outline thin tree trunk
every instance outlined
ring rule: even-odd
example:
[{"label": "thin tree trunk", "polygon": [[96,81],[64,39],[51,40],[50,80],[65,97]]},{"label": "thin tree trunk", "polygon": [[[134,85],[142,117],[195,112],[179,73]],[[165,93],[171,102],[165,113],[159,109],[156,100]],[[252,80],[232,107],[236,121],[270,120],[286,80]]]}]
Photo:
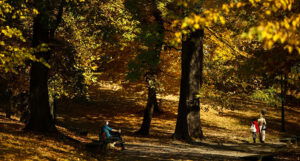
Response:
[{"label": "thin tree trunk", "polygon": [[[157,32],[159,35],[158,41],[156,42],[155,46],[155,50],[158,56],[158,60],[159,59],[163,44],[164,34],[165,30],[164,25],[164,20],[163,20],[161,11],[157,8],[156,0],[152,0],[153,8],[152,7],[153,13],[154,18],[155,16],[155,22],[156,22],[158,26],[157,28]],[[161,107],[159,107],[156,95],[156,87],[154,90],[155,95],[154,93],[154,113],[160,114],[161,113],[162,113]],[[156,83],[156,76],[154,76],[155,80],[152,81],[155,81],[155,85]]]},{"label": "thin tree trunk", "polygon": [[203,136],[200,119],[200,102],[198,96],[199,91],[202,84],[203,57],[203,44],[204,30],[198,30],[191,33],[187,39],[182,43],[182,71],[181,75],[180,96],[176,126],[175,132],[174,134],[174,138],[179,139],[190,141],[193,138],[202,138]]},{"label": "thin tree trunk", "polygon": [[149,135],[151,122],[155,105],[157,103],[156,96],[156,91],[154,86],[151,86],[151,83],[148,83],[148,96],[146,108],[144,112],[143,122],[142,123],[141,127],[136,133],[144,136]]},{"label": "thin tree trunk", "polygon": [[[156,86],[156,78],[158,69],[158,65],[156,65],[150,64],[150,67],[145,75],[148,86],[148,96],[146,108],[144,114],[143,122],[141,126],[140,130],[137,131],[138,134],[145,135],[149,135],[150,127],[153,114],[153,112],[160,114],[162,111],[159,106],[157,101]],[[151,13],[155,19],[153,20],[145,19],[144,21],[147,26],[148,30],[150,25],[152,32],[157,33],[156,40],[158,40],[154,42],[150,45],[149,46],[149,50],[153,50],[155,55],[155,59],[159,60],[160,55],[163,44],[164,34],[164,22],[162,18],[162,14],[158,8],[157,7],[156,0],[151,0],[149,1]]]},{"label": "thin tree trunk", "polygon": [[285,124],[285,107],[284,107],[286,103],[286,99],[287,87],[287,76],[286,74],[282,74],[281,77],[281,131],[284,132],[286,131]]}]

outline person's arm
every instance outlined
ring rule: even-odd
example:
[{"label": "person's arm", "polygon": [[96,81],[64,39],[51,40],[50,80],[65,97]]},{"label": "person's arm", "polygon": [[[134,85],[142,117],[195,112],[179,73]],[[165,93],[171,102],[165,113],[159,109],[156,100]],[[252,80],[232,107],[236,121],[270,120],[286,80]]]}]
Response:
[{"label": "person's arm", "polygon": [[120,129],[116,130],[118,129],[114,129],[108,126],[108,130],[114,132],[119,132],[120,134],[121,130]]},{"label": "person's arm", "polygon": [[106,125],[107,130],[112,131],[114,130],[110,127],[108,126],[107,126]]},{"label": "person's arm", "polygon": [[113,129],[110,131],[117,132],[121,133],[121,129]]}]

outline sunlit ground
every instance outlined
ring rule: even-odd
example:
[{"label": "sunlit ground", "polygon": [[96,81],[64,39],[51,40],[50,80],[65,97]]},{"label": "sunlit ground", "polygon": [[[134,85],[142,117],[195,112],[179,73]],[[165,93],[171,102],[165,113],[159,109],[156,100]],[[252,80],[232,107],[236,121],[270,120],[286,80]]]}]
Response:
[{"label": "sunlit ground", "polygon": [[[87,138],[77,137],[82,143],[87,142],[91,139],[98,139],[98,134],[100,127],[104,120],[110,120],[112,127],[123,129],[124,139],[128,144],[135,145],[152,145],[152,151],[154,147],[161,146],[171,147],[182,146],[189,148],[184,143],[172,140],[171,136],[175,128],[177,108],[178,104],[176,96],[168,96],[162,100],[162,114],[155,114],[151,124],[150,137],[139,137],[134,135],[134,132],[139,129],[142,119],[146,98],[142,98],[139,94],[135,94],[129,95],[118,90],[112,90],[105,86],[99,88],[95,88],[91,90],[91,96],[92,102],[86,103],[79,103],[67,101],[59,103],[59,107],[58,122],[67,128],[74,129],[79,129],[88,131]],[[293,107],[287,107],[286,114],[286,121],[287,133],[280,133],[280,109],[276,109],[272,107],[268,107],[256,102],[246,102],[241,102],[241,107],[234,110],[224,110],[221,112],[211,108],[207,111],[201,110],[201,118],[205,139],[201,142],[208,143],[224,144],[229,143],[250,143],[252,140],[249,130],[249,123],[252,118],[257,118],[260,110],[265,107],[268,112],[266,117],[268,126],[266,138],[266,142],[270,144],[278,143],[280,137],[300,134],[299,121],[300,108]],[[0,160],[96,160],[94,156],[84,150],[73,143],[53,136],[45,136],[29,133],[24,133],[22,129],[24,125],[15,121],[4,119],[4,113],[1,113],[0,134]],[[113,160],[127,156],[126,151],[121,153],[116,152],[122,155],[109,158]],[[202,107],[210,107],[209,100],[203,100]],[[138,152],[130,154],[131,159],[139,156]],[[186,156],[181,159],[186,160],[190,156]],[[70,133],[76,140],[75,133]],[[197,150],[197,147],[189,147],[192,149]],[[59,131],[64,128],[58,127]],[[148,155],[148,159],[153,156]],[[172,154],[167,156],[172,158]],[[14,117],[15,120],[19,119]]]}]

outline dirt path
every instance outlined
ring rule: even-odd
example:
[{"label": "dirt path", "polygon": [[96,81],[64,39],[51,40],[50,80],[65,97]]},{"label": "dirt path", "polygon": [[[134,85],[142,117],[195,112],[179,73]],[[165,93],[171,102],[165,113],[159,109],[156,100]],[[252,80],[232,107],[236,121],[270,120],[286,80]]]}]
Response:
[{"label": "dirt path", "polygon": [[[128,135],[124,136],[126,143],[126,150],[122,151],[109,150],[106,155],[102,154],[97,155],[92,160],[96,158],[99,160],[141,160],[145,161],[150,160],[214,160],[212,161],[221,160],[232,160],[230,161],[239,160],[249,160],[249,158],[255,160],[260,159],[256,156],[263,155],[272,155],[286,149],[286,144],[282,143],[251,144],[247,143],[234,144],[224,143],[214,143],[207,140],[190,144],[168,138],[163,138],[139,137]],[[20,131],[25,125],[14,120],[9,120],[1,116],[0,119],[2,130],[3,130],[0,136],[3,135],[3,150],[8,150],[11,144],[13,148],[19,150],[12,141],[17,141],[18,145],[27,145],[27,143],[22,143],[30,137],[35,144],[30,146],[36,146],[36,148],[44,147],[46,151],[41,154],[44,155],[48,152],[52,156],[63,155],[68,158],[65,154],[60,154],[61,148],[64,147],[68,147],[73,152],[72,157],[77,158],[76,152],[83,160],[89,160],[92,158],[84,158],[81,153],[86,153],[84,149],[73,151],[77,148],[75,144],[73,148],[58,140],[60,144],[50,138],[46,139],[38,135],[27,133],[27,134]],[[92,140],[91,139],[83,136],[79,136],[75,133],[67,129],[60,127],[58,127],[61,132],[84,144]],[[30,149],[30,155],[26,154],[26,157],[30,156],[34,156],[40,152],[34,150],[35,148],[24,146],[26,147],[19,147],[19,149]],[[16,153],[10,152],[12,160],[16,159],[17,160],[21,158],[15,158],[23,155],[21,150]],[[0,154],[0,158],[5,160],[7,153]],[[299,158],[300,150],[298,147],[297,156],[293,157]],[[53,152],[53,145],[57,145]],[[46,149],[51,149],[50,152]],[[67,139],[63,141],[66,143]],[[6,138],[12,138],[10,140]],[[291,160],[290,158],[286,160]]]},{"label": "dirt path", "polygon": [[120,160],[126,160],[130,159],[139,160],[243,160],[251,158],[255,159],[259,159],[259,156],[269,156],[273,154],[286,148],[286,144],[281,143],[251,144],[220,144],[204,142],[198,143],[188,144],[178,141],[172,141],[171,143],[161,144],[154,143],[148,142],[139,142],[135,143],[131,142],[126,143],[127,150],[117,153],[113,153],[108,155],[105,159]]},{"label": "dirt path", "polygon": [[[72,110],[68,111],[61,111],[61,117],[70,119],[60,120],[68,125],[76,125],[76,127],[82,127],[90,132],[89,138],[93,139],[97,139],[97,129],[102,120],[110,119],[112,127],[121,128],[125,133],[124,138],[126,142],[127,150],[115,152],[110,152],[103,160],[240,160],[246,158],[262,155],[268,155],[285,149],[286,145],[269,139],[267,144],[256,144],[246,143],[250,137],[248,130],[238,130],[246,132],[242,135],[234,129],[228,129],[222,128],[208,124],[203,124],[207,131],[210,129],[214,135],[218,135],[217,137],[211,135],[204,141],[200,143],[188,144],[170,139],[171,134],[174,130],[176,118],[174,107],[176,108],[178,102],[164,102],[164,107],[165,113],[153,118],[151,126],[151,136],[144,138],[134,136],[133,132],[137,130],[142,119],[144,106],[145,102],[139,100],[139,99],[132,96],[125,97],[120,93],[102,88],[100,93],[98,90],[93,95],[94,104],[85,105],[71,104]],[[224,117],[220,122],[228,122],[231,118]],[[233,143],[217,143],[226,140]],[[221,116],[213,116],[212,119],[219,119]],[[219,136],[219,134],[224,134]]]},{"label": "dirt path", "polygon": [[[0,118],[0,139],[10,138],[1,143],[3,150],[12,151],[10,148],[17,149],[16,153],[11,152],[12,157],[24,157],[16,154],[23,151],[25,157],[37,154],[36,148],[47,146],[48,148],[38,154],[44,157],[45,153],[50,153],[50,158],[59,156],[64,159],[69,157],[69,151],[71,151],[74,158],[79,158],[79,160],[89,160],[97,158],[101,160],[140,160],[144,161],[149,160],[241,160],[249,159],[258,160],[257,156],[274,154],[287,149],[285,144],[276,142],[278,134],[273,132],[277,127],[270,127],[270,132],[267,134],[277,134],[273,139],[267,137],[267,144],[252,144],[247,142],[251,141],[248,128],[247,119],[239,117],[241,113],[246,113],[250,111],[240,111],[234,115],[228,115],[220,116],[215,112],[206,112],[202,121],[207,139],[197,143],[190,144],[170,139],[170,137],[174,131],[176,118],[176,108],[179,102],[164,100],[163,107],[164,113],[154,117],[151,124],[150,137],[139,137],[132,135],[139,128],[143,115],[145,100],[138,97],[131,96],[125,96],[118,92],[105,89],[97,89],[94,94],[91,93],[93,102],[85,103],[70,101],[60,102],[59,106],[58,121],[65,129],[64,134],[72,136],[77,140],[83,144],[98,138],[99,129],[103,120],[111,120],[111,126],[121,128],[124,133],[124,139],[126,143],[127,150],[123,151],[109,151],[106,156],[101,155],[90,158],[85,154],[86,150],[76,149],[76,144],[65,145],[67,141],[49,138],[56,148],[53,148],[39,139],[35,139],[31,146],[27,148],[30,153],[24,153],[23,147],[16,148],[15,144],[25,145],[24,141],[31,137],[31,135],[24,134],[16,129],[22,129],[23,125],[17,122]],[[71,128],[87,131],[88,133],[87,137],[76,136],[76,132],[72,132]],[[232,123],[239,124],[246,129],[233,129]],[[296,160],[300,157],[300,149],[298,148],[294,158],[291,160]],[[62,149],[71,149],[63,154]],[[222,126],[227,123],[229,126]],[[13,127],[18,124],[18,128]],[[41,138],[38,136],[34,135],[34,137]],[[4,156],[8,154],[1,153]],[[16,137],[18,142],[15,143]],[[273,124],[277,123],[274,120]]]}]

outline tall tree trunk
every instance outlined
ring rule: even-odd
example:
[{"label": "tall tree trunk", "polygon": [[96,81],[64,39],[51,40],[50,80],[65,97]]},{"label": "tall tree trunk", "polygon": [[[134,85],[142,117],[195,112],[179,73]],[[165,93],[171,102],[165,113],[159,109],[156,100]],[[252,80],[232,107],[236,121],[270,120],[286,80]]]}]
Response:
[{"label": "tall tree trunk", "polygon": [[[158,9],[156,0],[152,0],[152,11],[153,15],[155,18],[155,22],[157,25],[157,32],[159,36],[158,35],[158,40],[155,45],[155,50],[158,56],[158,59],[160,59],[160,54],[162,49],[164,37],[165,28],[164,27],[164,20],[163,20],[161,11]],[[158,113],[158,114],[162,112],[161,107],[159,107],[156,95],[156,87],[155,87],[154,91],[155,95],[154,93],[155,100],[154,105],[154,113]],[[156,79],[157,75],[155,75],[153,80],[155,83],[156,85]]]},{"label": "tall tree trunk", "polygon": [[144,136],[149,135],[150,127],[153,114],[153,113],[155,106],[157,106],[156,92],[156,88],[155,87],[151,81],[154,81],[152,80],[148,80],[148,96],[146,108],[144,112],[143,122],[140,129],[136,132],[137,134],[144,135]]},{"label": "tall tree trunk", "polygon": [[286,74],[282,74],[281,77],[281,131],[284,132],[286,131],[285,124],[285,107],[284,107],[286,103],[286,99],[287,87],[287,76]]},{"label": "tall tree trunk", "polygon": [[[158,105],[157,97],[156,92],[156,79],[158,71],[158,64],[152,65],[154,64],[146,64],[149,66],[148,71],[145,75],[147,84],[148,84],[148,96],[146,108],[144,114],[143,122],[141,126],[140,130],[137,131],[138,134],[145,135],[149,135],[150,127],[153,114],[153,112],[157,113],[161,113],[162,111]],[[156,62],[159,62],[161,50],[162,50],[164,35],[164,22],[162,18],[162,14],[158,8],[157,9],[157,5],[156,0],[150,0],[149,2],[151,15],[156,19],[152,20],[143,17],[142,23],[143,22],[144,22],[147,30],[151,30],[147,32],[155,33],[156,34],[155,38],[157,39],[153,43],[149,45],[149,50],[151,50],[156,51],[150,54],[155,54],[153,59],[159,60]]]},{"label": "tall tree trunk", "polygon": [[[30,98],[29,102],[30,110],[30,117],[25,129],[35,131],[45,132],[52,131],[56,131],[54,120],[54,112],[50,109],[48,90],[48,75],[49,69],[45,65],[40,62],[33,62],[30,71]],[[37,1],[34,2],[39,13],[34,19],[33,28],[33,35],[32,46],[37,47],[42,44],[48,44],[49,46],[50,41],[54,38],[54,34],[60,22],[61,22],[64,4],[65,0],[62,0],[58,9],[58,13],[56,16],[56,21],[50,19],[54,16],[54,8],[53,4],[48,0]],[[37,58],[43,58],[47,63],[49,59],[51,54],[51,49],[45,51],[39,51],[35,53]]]},{"label": "tall tree trunk", "polygon": [[[39,62],[33,62],[31,67],[30,74],[30,102],[29,102],[31,114],[27,126],[26,124],[26,129],[36,131],[46,132],[47,131],[51,131],[55,129],[54,123],[51,115],[49,103],[48,86],[48,73],[49,69],[43,64]],[[43,43],[48,44],[50,40],[50,30],[49,26],[50,21],[49,15],[43,11],[39,11],[39,13],[34,20],[33,31],[33,47],[37,47]],[[38,58],[42,58],[48,61],[50,54],[50,50],[47,51],[34,53]]]},{"label": "tall tree trunk", "polygon": [[178,113],[174,138],[188,141],[194,138],[202,138],[203,136],[200,119],[200,102],[198,96],[199,91],[202,84],[203,57],[203,43],[204,31],[203,29],[197,30],[191,33],[187,39],[182,42],[182,67],[181,65],[182,71],[181,75],[180,96],[179,105],[178,109]]}]

